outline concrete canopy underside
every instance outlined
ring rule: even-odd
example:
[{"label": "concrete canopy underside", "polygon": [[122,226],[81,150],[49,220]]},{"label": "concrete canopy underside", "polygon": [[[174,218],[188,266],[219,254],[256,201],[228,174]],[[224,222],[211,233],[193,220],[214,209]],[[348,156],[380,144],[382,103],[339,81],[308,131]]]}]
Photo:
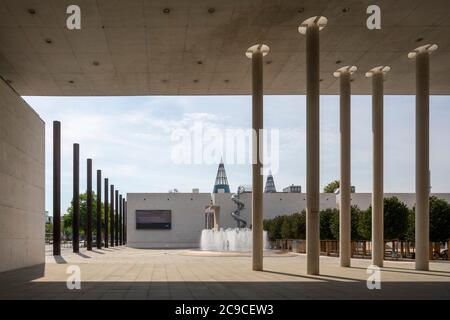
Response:
[{"label": "concrete canopy underside", "polygon": [[[356,65],[358,69],[352,84],[352,94],[370,94],[370,81],[364,78],[364,72],[378,65],[388,65],[392,67],[385,84],[385,94],[415,94],[414,65],[407,57],[408,52],[422,44],[437,43],[440,49],[433,55],[431,66],[431,94],[450,94],[450,0],[386,0],[382,1],[352,0],[333,1],[317,0],[189,0],[164,1],[160,0],[42,0],[38,1],[4,0],[0,4],[0,75],[21,95],[67,96],[90,95],[245,95],[251,94],[251,64],[245,56],[245,50],[256,42],[270,45],[271,53],[264,62],[264,94],[304,94],[306,86],[305,42],[297,30],[300,23],[308,17],[322,15],[328,17],[328,24],[321,34],[321,94],[339,94],[339,80],[331,75],[338,68],[345,65]],[[77,3],[81,9],[81,30],[67,30],[66,25],[66,7]],[[367,5],[378,4],[381,8],[381,30],[366,29]]]}]

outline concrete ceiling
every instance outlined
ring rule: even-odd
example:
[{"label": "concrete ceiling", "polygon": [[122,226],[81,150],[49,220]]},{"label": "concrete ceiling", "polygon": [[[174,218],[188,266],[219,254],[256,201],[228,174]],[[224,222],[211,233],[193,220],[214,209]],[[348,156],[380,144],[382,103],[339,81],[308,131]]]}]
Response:
[{"label": "concrete ceiling", "polygon": [[[385,94],[414,94],[415,83],[414,63],[407,58],[407,52],[425,43],[438,43],[439,49],[431,57],[431,94],[450,94],[450,0],[444,0],[259,0],[1,0],[0,5],[0,75],[21,95],[77,96],[82,95],[214,95],[251,94],[250,62],[245,56],[245,50],[253,44],[262,42],[270,46],[271,52],[265,59],[264,80],[265,94],[305,94],[305,38],[297,32],[298,25],[309,16],[324,15],[329,19],[328,25],[321,33],[321,94],[338,94],[338,81],[331,73],[344,65],[355,64],[359,70],[354,76],[353,94],[369,94],[371,81],[364,77],[364,72],[378,65],[390,65],[392,69],[385,83]],[[382,30],[368,30],[365,25],[367,5],[379,4],[382,11]],[[68,30],[66,26],[66,7],[75,3],[81,7],[82,30]],[[32,15],[28,9],[35,9]]]}]

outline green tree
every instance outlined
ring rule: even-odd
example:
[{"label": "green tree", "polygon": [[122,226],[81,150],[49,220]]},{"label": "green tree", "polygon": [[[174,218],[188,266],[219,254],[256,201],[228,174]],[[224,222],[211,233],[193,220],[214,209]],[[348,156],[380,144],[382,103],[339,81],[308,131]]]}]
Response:
[{"label": "green tree", "polygon": [[291,224],[292,234],[292,238],[297,239],[306,239],[306,213],[303,209],[303,211],[299,213],[295,213],[290,216],[292,221]]},{"label": "green tree", "polygon": [[[87,215],[87,195],[88,194],[84,193],[80,195],[80,238],[84,238],[86,233]],[[64,234],[70,238],[72,235],[72,229],[73,207],[73,200],[70,207],[67,210],[66,214],[63,217],[63,230]],[[93,191],[92,210],[92,231],[93,235],[96,235],[96,226],[97,216],[96,211],[97,205],[96,201],[97,197]],[[104,230],[104,206],[102,202],[101,209],[101,220],[102,230]]]},{"label": "green tree", "polygon": [[332,208],[328,208],[320,211],[320,239],[323,240],[333,240],[337,239],[335,238],[331,229],[331,222],[335,219],[339,217],[339,210],[335,208],[331,209]]},{"label": "green tree", "polygon": [[[352,206],[351,209],[351,239],[354,240],[363,240],[361,236],[358,231],[358,224],[362,213],[358,206]],[[333,235],[334,239],[339,239],[339,225],[340,227],[339,220],[339,213],[331,217],[330,228]]]},{"label": "green tree", "polygon": [[429,203],[430,207],[430,240],[435,242],[446,241],[450,239],[450,204],[446,201],[444,199],[440,199],[434,196],[432,196]]},{"label": "green tree", "polygon": [[[409,221],[409,210],[405,204],[395,197],[384,198],[384,239],[388,240],[401,239],[405,239],[408,231]],[[357,230],[359,235],[361,236],[361,240],[371,240],[372,207],[371,206],[366,210],[362,211],[359,221]]]},{"label": "green tree", "polygon": [[286,216],[276,216],[276,217],[272,219],[268,219],[263,222],[263,227],[265,224],[265,227],[264,227],[267,231],[269,240],[273,241],[281,238],[281,226]]},{"label": "green tree", "polygon": [[384,198],[384,238],[387,240],[401,239],[401,240],[405,239],[408,230],[409,218],[409,210],[407,206],[396,197]]},{"label": "green tree", "polygon": [[361,210],[361,211],[357,224],[357,233],[361,239],[359,240],[371,240],[371,218],[372,210],[371,205],[369,208],[365,210]]},{"label": "green tree", "polygon": [[329,183],[324,187],[323,191],[326,193],[335,193],[337,189],[338,190],[340,186],[340,181],[338,180],[336,180]]},{"label": "green tree", "polygon": [[290,216],[286,216],[281,225],[280,231],[280,235],[282,239],[289,239],[293,238],[292,233],[291,222],[291,218]]}]

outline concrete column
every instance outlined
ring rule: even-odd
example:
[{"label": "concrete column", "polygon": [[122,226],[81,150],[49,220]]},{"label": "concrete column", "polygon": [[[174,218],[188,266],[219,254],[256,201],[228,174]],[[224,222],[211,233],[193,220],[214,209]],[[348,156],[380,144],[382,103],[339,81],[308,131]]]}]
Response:
[{"label": "concrete column", "polygon": [[110,241],[111,247],[114,247],[115,242],[114,239],[114,230],[115,226],[114,219],[114,185],[111,185],[110,188],[110,231],[109,229],[110,235]]},{"label": "concrete column", "polygon": [[114,219],[115,223],[114,232],[115,245],[118,246],[119,246],[119,220],[118,213],[120,205],[119,201],[119,192],[117,189],[115,192],[115,215]]},{"label": "concrete column", "polygon": [[320,157],[320,143],[319,139],[320,131],[319,105],[320,91],[320,66],[319,62],[320,58],[319,33],[327,24],[327,18],[319,16],[315,16],[304,21],[298,28],[299,33],[306,35],[306,71],[307,75],[306,88],[306,100],[307,104],[306,108],[307,138],[307,184],[306,207],[306,242],[307,264],[307,274],[314,275],[319,274],[320,247],[320,226],[319,222],[320,202],[320,165],[319,161]]},{"label": "concrete column", "polygon": [[127,230],[128,221],[127,217],[128,218],[127,206],[127,202],[128,201],[124,200],[125,212],[125,221],[124,226],[125,224],[125,244],[127,244],[127,235],[128,231]]},{"label": "concrete column", "polygon": [[101,249],[102,237],[101,227],[102,223],[101,214],[101,184],[102,180],[101,175],[101,170],[97,170],[97,187],[96,208],[96,245],[97,249]]},{"label": "concrete column", "polygon": [[74,254],[79,252],[79,237],[80,215],[80,208],[79,185],[79,144],[75,143],[73,146],[73,206],[72,229],[72,245]]},{"label": "concrete column", "polygon": [[123,196],[122,201],[122,243],[124,246],[126,242],[125,233],[126,235],[125,220],[125,196]]},{"label": "concrete column", "polygon": [[350,267],[351,253],[351,133],[351,89],[350,82],[351,74],[357,70],[356,66],[346,66],[337,70],[333,75],[340,78],[340,219],[339,247],[340,257],[340,265],[343,267]]},{"label": "concrete column", "polygon": [[118,218],[119,232],[118,230],[119,236],[119,245],[123,245],[123,235],[122,231],[123,231],[122,219],[123,210],[122,195],[119,195],[119,207],[118,214],[119,220]]},{"label": "concrete column", "polygon": [[416,198],[415,221],[415,244],[416,248],[415,261],[415,270],[429,270],[429,197],[430,191],[429,168],[429,85],[430,81],[429,72],[429,55],[439,47],[435,44],[431,45],[429,44],[417,48],[408,54],[409,59],[415,59],[416,65]]},{"label": "concrete column", "polygon": [[54,121],[53,124],[53,255],[58,256],[61,254],[61,123],[58,121]]},{"label": "concrete column", "polygon": [[87,204],[87,213],[86,230],[87,250],[91,251],[92,249],[92,195],[92,159],[87,159]]},{"label": "concrete column", "polygon": [[366,73],[366,77],[372,77],[372,120],[373,142],[373,180],[372,203],[372,264],[379,267],[383,267],[384,253],[384,228],[383,223],[384,213],[383,206],[384,208],[383,169],[383,129],[383,86],[384,76],[391,68],[387,66],[379,66]]},{"label": "concrete column", "polygon": [[104,244],[105,248],[108,248],[109,232],[108,233],[109,225],[108,217],[109,213],[109,198],[108,194],[109,186],[109,182],[108,178],[105,178],[104,181],[104,230]]},{"label": "concrete column", "polygon": [[270,50],[268,46],[263,44],[258,44],[247,49],[246,56],[252,60],[252,127],[254,136],[253,140],[252,157],[252,269],[255,271],[263,271],[263,182],[262,159],[263,155],[262,144],[263,114],[263,57],[267,55]]}]

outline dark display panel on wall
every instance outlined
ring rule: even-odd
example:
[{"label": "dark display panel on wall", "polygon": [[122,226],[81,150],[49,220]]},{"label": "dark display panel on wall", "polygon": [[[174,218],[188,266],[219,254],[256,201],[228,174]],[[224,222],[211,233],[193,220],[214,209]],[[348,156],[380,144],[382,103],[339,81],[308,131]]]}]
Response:
[{"label": "dark display panel on wall", "polygon": [[171,229],[171,210],[136,210],[136,229]]}]

